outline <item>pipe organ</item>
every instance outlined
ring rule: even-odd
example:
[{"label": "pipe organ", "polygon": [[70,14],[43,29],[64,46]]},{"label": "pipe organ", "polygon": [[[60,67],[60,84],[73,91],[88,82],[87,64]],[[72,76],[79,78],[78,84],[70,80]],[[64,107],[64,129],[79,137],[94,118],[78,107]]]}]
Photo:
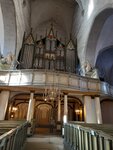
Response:
[{"label": "pipe organ", "polygon": [[62,41],[57,38],[54,34],[53,26],[52,26],[49,32],[44,38],[40,37],[40,40],[34,40],[34,38],[32,32],[32,30],[26,39],[24,35],[22,47],[19,54],[18,60],[19,62],[18,69],[45,69],[54,70],[71,72],[76,73],[77,66],[79,65],[78,62],[77,50],[73,43],[71,39],[70,40],[68,43],[69,44],[63,44]]}]

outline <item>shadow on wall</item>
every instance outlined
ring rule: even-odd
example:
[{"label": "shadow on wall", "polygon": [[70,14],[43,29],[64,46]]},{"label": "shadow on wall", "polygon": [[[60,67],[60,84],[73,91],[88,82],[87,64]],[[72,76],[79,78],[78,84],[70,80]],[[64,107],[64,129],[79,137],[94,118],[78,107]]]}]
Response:
[{"label": "shadow on wall", "polygon": [[106,8],[96,15],[92,24],[92,27],[91,27],[87,43],[86,50],[86,60],[90,60],[89,61],[93,66],[95,63],[95,61],[97,57],[99,50],[100,50],[110,45],[112,45],[112,43],[113,43],[111,39],[112,39],[112,32],[111,32],[113,27],[112,27],[111,23],[113,19],[112,20],[113,10],[112,8]]},{"label": "shadow on wall", "polygon": [[99,54],[96,61],[96,68],[98,68],[98,72],[100,80],[103,81],[104,81],[110,84],[111,85],[113,85],[113,77],[112,79],[113,75],[113,46],[112,46],[105,48],[99,52]]}]

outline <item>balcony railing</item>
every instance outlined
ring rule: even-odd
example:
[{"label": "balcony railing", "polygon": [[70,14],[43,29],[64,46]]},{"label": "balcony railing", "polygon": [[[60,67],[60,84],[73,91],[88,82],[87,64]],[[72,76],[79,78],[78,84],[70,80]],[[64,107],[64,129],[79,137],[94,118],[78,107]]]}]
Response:
[{"label": "balcony railing", "polygon": [[68,73],[62,72],[51,71],[45,70],[15,70],[11,71],[0,71],[0,86],[35,86],[42,87],[49,86],[53,84],[57,86],[59,86],[59,88],[66,90],[72,90],[82,92],[93,92],[97,94],[113,95],[113,88],[106,83],[104,82],[100,82],[100,80],[91,78],[82,77],[75,74]]}]

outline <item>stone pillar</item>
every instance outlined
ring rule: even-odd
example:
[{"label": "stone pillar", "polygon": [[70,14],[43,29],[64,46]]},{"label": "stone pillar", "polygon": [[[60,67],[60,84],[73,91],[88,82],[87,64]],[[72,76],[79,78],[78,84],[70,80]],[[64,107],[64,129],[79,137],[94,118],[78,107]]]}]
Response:
[{"label": "stone pillar", "polygon": [[99,97],[95,97],[95,106],[96,110],[97,122],[98,124],[102,124],[102,117],[100,103],[100,98]]},{"label": "stone pillar", "polygon": [[67,123],[68,117],[68,103],[67,94],[65,94],[64,97],[64,111],[63,122],[64,124]]},{"label": "stone pillar", "polygon": [[97,123],[96,113],[95,104],[95,99],[92,99],[91,96],[84,96],[84,118],[86,123]]},{"label": "stone pillar", "polygon": [[28,108],[27,117],[27,121],[31,122],[33,118],[34,114],[35,101],[34,97],[34,93],[33,92],[30,94],[30,98]]},{"label": "stone pillar", "polygon": [[10,92],[8,91],[1,91],[0,96],[0,120],[4,120],[5,118],[6,113],[8,104],[9,96],[10,96]]},{"label": "stone pillar", "polygon": [[58,99],[58,120],[56,121],[60,122],[61,120],[61,101],[62,100]]},{"label": "stone pillar", "polygon": [[62,100],[58,99],[58,111],[57,124],[57,131],[61,131],[61,101]]}]

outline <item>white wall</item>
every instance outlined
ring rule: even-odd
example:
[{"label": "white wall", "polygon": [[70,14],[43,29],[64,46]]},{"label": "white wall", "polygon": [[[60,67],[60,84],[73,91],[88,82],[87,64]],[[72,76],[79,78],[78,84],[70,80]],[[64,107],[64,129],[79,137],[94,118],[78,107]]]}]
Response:
[{"label": "white wall", "polygon": [[73,23],[72,34],[73,40],[76,44],[77,33],[78,34],[82,24],[84,18],[83,15],[83,11],[79,5],[76,5],[73,18]]},{"label": "white wall", "polygon": [[[82,63],[87,59],[88,59],[93,62],[90,63],[93,65],[94,65],[94,61],[93,57],[95,57],[95,52],[94,55],[91,51],[92,51],[93,47],[88,50],[88,52],[88,53],[86,53],[87,50],[88,37],[89,37],[91,29],[93,25],[95,19],[98,14],[103,10],[107,8],[113,8],[113,0],[89,0],[89,3],[87,0],[84,6],[83,4],[84,8],[84,13],[82,22],[80,21],[79,20],[80,28],[78,32],[77,37],[75,35],[75,38],[77,38],[77,43],[78,41],[77,45],[78,53],[80,60],[81,64]],[[90,52],[91,52],[91,55],[88,56],[88,57],[85,55],[89,53]],[[96,51],[96,47],[94,50]],[[97,40],[96,38],[95,40]],[[75,29],[76,31],[76,28]],[[96,33],[96,30],[95,31]]]},{"label": "white wall", "polygon": [[29,32],[30,30],[30,0],[24,0],[26,1],[20,0],[13,0],[14,2],[16,14],[16,18],[17,32],[17,36],[16,51],[16,55],[17,57],[22,46],[22,43],[24,32]]},{"label": "white wall", "polygon": [[110,15],[104,24],[99,36],[98,41],[96,48],[96,54],[95,52],[96,57],[95,55],[95,62],[99,51],[99,50],[103,50],[102,49],[111,45],[113,45],[113,15],[111,15],[111,17]]},{"label": "white wall", "polygon": [[46,29],[50,29],[50,25],[53,21],[53,24],[58,32],[58,38],[62,37],[62,40],[65,39],[66,36],[68,40],[69,39],[72,27],[72,21],[74,12],[75,4],[74,6],[72,1],[72,3],[67,1],[59,0],[56,1],[52,0],[38,0],[36,1],[32,1],[31,10],[31,25],[33,29],[33,32],[38,34],[37,35],[37,36],[39,40],[40,35],[45,35],[45,33]]},{"label": "white wall", "polygon": [[3,54],[4,44],[4,31],[3,18],[2,14],[1,5],[0,6],[0,48],[1,54]]},{"label": "white wall", "polygon": [[[41,0],[32,1],[32,3],[28,0],[24,0],[24,4],[23,5],[23,0],[14,0],[15,10],[11,1],[1,0],[1,2],[5,5],[4,9],[2,9],[4,15],[3,16],[4,26],[5,30],[4,35],[4,55],[6,55],[8,51],[12,51],[14,52],[16,48],[16,54],[17,56],[22,45],[22,40],[24,32],[25,31],[29,31],[30,29],[30,21],[31,23],[31,28],[32,26],[34,30],[33,32],[38,34],[39,39],[40,35],[44,35],[47,27],[48,29],[52,18],[54,21],[55,27],[59,32],[58,34],[60,39],[60,37],[66,38],[65,37],[69,38],[69,37],[72,27],[73,15],[74,17],[73,31],[73,38],[75,42],[77,37],[77,45],[78,53],[81,63],[85,61],[85,59],[89,59],[94,66],[94,62],[93,58],[95,54],[93,56],[92,53],[87,58],[86,56],[87,46],[91,29],[93,25],[95,19],[101,11],[109,7],[109,8],[113,8],[113,0],[92,0],[86,1],[82,0],[83,7],[84,11],[83,15],[78,8],[77,9],[75,2],[74,4],[68,1],[64,1],[66,2],[60,0],[56,1],[51,0],[47,1],[45,0],[41,1]],[[102,31],[98,43],[102,43],[101,44],[97,44],[95,50],[94,48],[95,53],[97,49],[97,51],[101,48],[107,45],[111,44],[111,40],[105,44],[106,40],[101,38],[104,33],[104,36],[106,32],[107,36],[111,30],[108,31]],[[3,42],[3,30],[1,30],[2,34],[1,39]],[[93,50],[89,48],[88,53]],[[31,21],[30,18],[30,8],[31,10]],[[74,8],[76,14],[74,15]],[[15,22],[15,17],[16,16],[16,20]],[[15,15],[15,11],[16,11],[16,15]],[[3,26],[3,24],[0,25],[1,26]],[[111,35],[113,35],[112,32]],[[81,0],[76,0],[79,1]],[[16,30],[17,27],[17,32]],[[2,48],[3,50],[3,45]]]},{"label": "white wall", "polygon": [[4,46],[2,48],[3,52],[3,56],[5,56],[10,52],[15,53],[16,41],[16,24],[15,15],[15,11],[13,3],[11,0],[9,1],[5,0],[1,0],[1,7],[3,16],[3,20],[2,25],[4,25],[4,43],[3,41],[4,45],[3,43]]}]

